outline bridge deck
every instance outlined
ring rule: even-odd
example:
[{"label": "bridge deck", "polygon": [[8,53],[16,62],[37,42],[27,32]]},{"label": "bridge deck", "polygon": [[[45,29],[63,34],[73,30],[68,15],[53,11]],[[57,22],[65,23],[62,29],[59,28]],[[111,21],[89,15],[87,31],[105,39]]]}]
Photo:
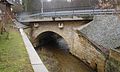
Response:
[{"label": "bridge deck", "polygon": [[[81,17],[84,18],[88,17],[86,18],[91,19],[92,16],[97,15],[109,14],[113,14],[120,13],[120,10],[117,10],[117,11],[114,9],[96,9],[94,10],[81,10],[67,11],[63,11],[51,12],[37,13],[33,14],[35,13],[32,13],[24,15],[24,14],[19,15],[18,20],[21,22],[27,22],[42,21],[47,21],[62,20],[79,20],[80,19],[81,21]],[[76,16],[78,18],[73,18],[73,16]]]}]

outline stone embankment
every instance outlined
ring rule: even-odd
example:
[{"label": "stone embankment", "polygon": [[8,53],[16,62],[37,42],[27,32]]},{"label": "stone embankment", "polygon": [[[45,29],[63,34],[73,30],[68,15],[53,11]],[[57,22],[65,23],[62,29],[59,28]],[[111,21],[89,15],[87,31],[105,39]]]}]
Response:
[{"label": "stone embankment", "polygon": [[80,43],[83,49],[82,51],[84,51],[81,56],[81,58],[93,68],[97,68],[98,72],[120,72],[120,71],[119,67],[120,69],[119,63],[120,65],[120,60],[116,58],[120,58],[119,57],[118,55],[120,54],[119,50],[120,44],[120,21],[118,16],[114,15],[97,15],[99,16],[95,16],[93,20],[89,23],[77,29],[77,33],[79,34],[80,39]]}]

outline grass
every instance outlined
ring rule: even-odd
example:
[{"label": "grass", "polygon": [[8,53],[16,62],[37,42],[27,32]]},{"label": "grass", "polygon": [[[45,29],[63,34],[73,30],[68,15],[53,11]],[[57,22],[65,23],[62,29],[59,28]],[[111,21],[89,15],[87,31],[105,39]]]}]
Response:
[{"label": "grass", "polygon": [[7,41],[5,32],[3,35],[0,35],[0,72],[33,72],[33,70],[30,63],[27,52],[25,48],[24,44],[20,35],[18,31],[13,29],[9,29],[9,34],[10,32],[9,37],[9,38]]}]

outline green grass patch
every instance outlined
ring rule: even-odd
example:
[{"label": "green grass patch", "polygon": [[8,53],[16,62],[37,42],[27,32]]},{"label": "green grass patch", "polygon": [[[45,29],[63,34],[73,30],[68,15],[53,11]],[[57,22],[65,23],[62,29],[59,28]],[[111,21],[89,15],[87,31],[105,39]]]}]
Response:
[{"label": "green grass patch", "polygon": [[27,52],[21,37],[18,31],[13,29],[9,29],[9,37],[8,41],[6,38],[6,34],[0,35],[0,72],[33,72],[33,70],[30,63]]}]

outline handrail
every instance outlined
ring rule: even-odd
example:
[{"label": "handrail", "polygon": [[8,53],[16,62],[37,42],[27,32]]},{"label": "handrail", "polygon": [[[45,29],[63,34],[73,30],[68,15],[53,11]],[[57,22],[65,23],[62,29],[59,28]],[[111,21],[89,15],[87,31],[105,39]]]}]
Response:
[{"label": "handrail", "polygon": [[76,15],[80,14],[84,15],[85,14],[91,14],[92,12],[93,16],[95,14],[100,14],[107,13],[111,14],[116,12],[119,13],[120,13],[120,10],[117,10],[117,11],[114,9],[95,9],[91,10],[80,10],[66,11],[60,11],[50,12],[38,13],[29,15],[25,15],[21,17],[28,17],[39,16],[37,15],[42,16],[51,16],[64,15],[75,15],[78,14]]},{"label": "handrail", "polygon": [[19,21],[31,19],[32,18],[39,19],[43,17],[56,17],[69,16],[82,16],[80,17],[90,16],[99,15],[110,14],[108,15],[112,14],[116,14],[120,13],[120,10],[112,9],[99,9],[92,7],[92,9],[86,9],[80,10],[76,10],[66,11],[68,10],[64,11],[56,11],[56,10],[52,12],[42,12],[44,13],[38,12],[31,12],[33,13],[29,12],[25,12],[19,13],[21,14],[17,16],[17,18]]}]

